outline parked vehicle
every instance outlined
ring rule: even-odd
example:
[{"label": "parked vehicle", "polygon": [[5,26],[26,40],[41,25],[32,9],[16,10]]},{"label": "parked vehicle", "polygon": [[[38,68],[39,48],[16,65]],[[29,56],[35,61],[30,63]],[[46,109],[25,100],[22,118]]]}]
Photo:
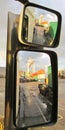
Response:
[{"label": "parked vehicle", "polygon": [[53,91],[51,87],[45,84],[39,84],[38,86],[40,93],[41,94],[45,97],[51,102],[53,101]]}]

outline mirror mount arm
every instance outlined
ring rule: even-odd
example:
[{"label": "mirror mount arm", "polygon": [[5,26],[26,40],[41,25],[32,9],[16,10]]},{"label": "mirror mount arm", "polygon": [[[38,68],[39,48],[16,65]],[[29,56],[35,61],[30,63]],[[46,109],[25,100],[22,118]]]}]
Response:
[{"label": "mirror mount arm", "polygon": [[15,0],[21,2],[23,4],[28,3],[26,2],[30,2],[27,0]]}]

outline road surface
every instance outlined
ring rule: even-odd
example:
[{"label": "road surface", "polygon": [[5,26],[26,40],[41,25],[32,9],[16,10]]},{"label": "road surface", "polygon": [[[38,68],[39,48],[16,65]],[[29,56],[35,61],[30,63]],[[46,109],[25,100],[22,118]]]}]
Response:
[{"label": "road surface", "polygon": [[[41,95],[39,91],[38,84],[37,82],[30,82],[28,83],[29,82],[20,84],[19,97],[20,95],[19,100],[19,109],[18,113],[20,113],[16,115],[18,115],[17,121],[18,119],[17,126],[21,127],[26,126],[30,126],[40,124],[49,122],[51,119],[51,113],[52,105],[49,101],[48,102],[46,98]],[[49,106],[50,104],[50,108]]]},{"label": "road surface", "polygon": [[[40,127],[32,128],[33,129],[29,128],[29,130],[59,130],[57,129],[61,130],[65,130],[65,79],[59,79],[58,82],[59,82],[58,86],[59,92],[58,96],[59,95],[58,101],[59,99],[58,106],[58,113],[59,117],[57,123],[53,126],[44,127]],[[5,78],[0,78],[0,117],[4,116],[4,110],[5,104],[4,106],[5,102]]]}]

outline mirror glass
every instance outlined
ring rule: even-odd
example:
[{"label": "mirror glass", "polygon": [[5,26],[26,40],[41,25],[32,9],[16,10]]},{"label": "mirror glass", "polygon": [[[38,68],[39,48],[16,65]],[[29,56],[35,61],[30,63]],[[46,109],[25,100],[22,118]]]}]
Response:
[{"label": "mirror glass", "polygon": [[54,45],[53,44],[54,38],[55,38],[58,24],[58,19],[56,14],[49,11],[43,10],[45,9],[36,8],[38,7],[27,6],[25,9],[23,23],[22,35],[22,39],[26,42],[32,43],[33,45],[33,43],[37,45],[50,46]]},{"label": "mirror glass", "polygon": [[52,67],[50,57],[47,53],[41,52],[24,51],[20,51],[17,53],[16,60],[16,110],[15,114],[16,118],[15,120],[16,126],[20,128],[33,126],[42,124],[47,123],[51,121],[52,114],[52,110],[53,90],[52,71]]}]

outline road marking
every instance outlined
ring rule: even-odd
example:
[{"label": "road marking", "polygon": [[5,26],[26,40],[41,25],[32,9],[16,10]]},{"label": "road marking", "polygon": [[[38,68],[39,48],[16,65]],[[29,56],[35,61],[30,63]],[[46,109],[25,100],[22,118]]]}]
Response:
[{"label": "road marking", "polygon": [[[39,103],[37,97],[35,96],[36,101],[34,100],[36,104],[36,105],[38,108],[42,116],[42,117],[44,121],[47,122],[46,117],[43,115],[43,113],[38,103]],[[33,97],[32,98],[33,98]],[[37,102],[36,101],[37,101]]]},{"label": "road marking", "polygon": [[62,117],[59,113],[58,115],[58,120],[63,119],[63,115]]},{"label": "road marking", "polygon": [[59,107],[60,110],[61,108],[61,110],[65,111],[65,108]]}]

